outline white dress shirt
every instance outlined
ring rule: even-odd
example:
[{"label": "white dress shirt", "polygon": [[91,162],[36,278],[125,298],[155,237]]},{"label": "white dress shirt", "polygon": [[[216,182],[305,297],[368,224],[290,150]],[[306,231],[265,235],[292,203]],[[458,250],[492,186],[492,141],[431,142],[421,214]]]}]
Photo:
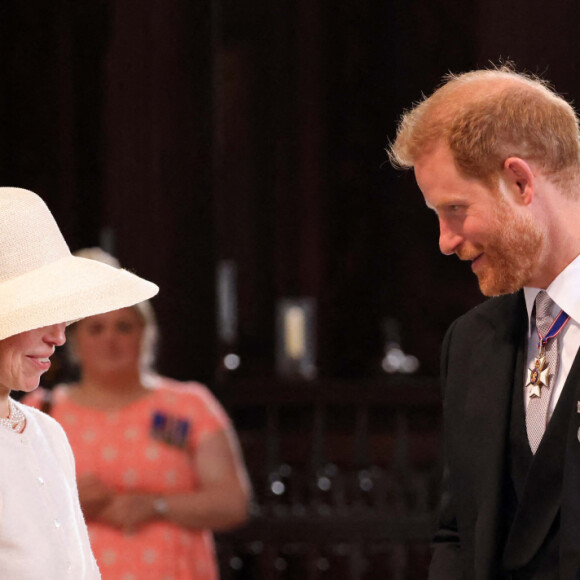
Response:
[{"label": "white dress shirt", "polygon": [[[559,335],[554,340],[558,340],[559,369],[549,407],[549,416],[551,416],[559,398],[577,352],[580,346],[580,255],[556,277],[546,290],[547,294],[555,303],[552,314],[556,317],[562,309],[570,316],[570,320]],[[531,367],[538,351],[537,346],[538,338],[535,321],[532,317],[532,311],[536,297],[540,290],[539,288],[525,287],[524,292],[529,323],[528,328],[527,353],[527,365],[524,371],[524,386],[527,379],[527,369]],[[524,390],[525,406],[529,400],[528,388]]]}]

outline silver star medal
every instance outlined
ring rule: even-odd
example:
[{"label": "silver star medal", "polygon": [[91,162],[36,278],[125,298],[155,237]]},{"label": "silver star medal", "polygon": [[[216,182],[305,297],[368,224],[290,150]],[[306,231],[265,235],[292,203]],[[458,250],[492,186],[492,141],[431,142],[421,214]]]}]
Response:
[{"label": "silver star medal", "polygon": [[548,386],[549,382],[549,366],[542,351],[543,349],[537,355],[532,367],[528,368],[527,382],[525,386],[530,387],[529,396],[530,398],[537,397],[541,397],[541,386]]}]

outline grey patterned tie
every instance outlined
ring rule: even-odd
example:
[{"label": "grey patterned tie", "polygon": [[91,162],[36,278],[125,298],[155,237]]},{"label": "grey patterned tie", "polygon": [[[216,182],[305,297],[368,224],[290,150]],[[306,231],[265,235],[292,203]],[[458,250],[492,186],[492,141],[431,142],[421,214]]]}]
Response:
[{"label": "grey patterned tie", "polygon": [[[550,339],[545,347],[545,355],[549,370],[548,386],[542,386],[539,397],[531,397],[528,402],[526,416],[526,423],[528,438],[531,450],[535,455],[545,431],[548,420],[548,409],[558,371],[558,354],[557,337]],[[543,338],[548,332],[554,319],[551,313],[554,303],[545,291],[540,291],[536,298],[535,307],[535,316],[537,329]]]}]

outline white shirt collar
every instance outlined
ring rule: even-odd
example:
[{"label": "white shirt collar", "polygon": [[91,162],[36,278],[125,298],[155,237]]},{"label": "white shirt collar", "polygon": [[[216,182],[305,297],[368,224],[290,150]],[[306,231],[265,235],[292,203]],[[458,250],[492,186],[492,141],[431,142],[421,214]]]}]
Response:
[{"label": "white shirt collar", "polygon": [[[557,306],[556,312],[563,310],[569,315],[574,322],[580,323],[580,292],[577,291],[580,287],[580,254],[553,280],[546,290],[547,294],[554,302]],[[529,324],[528,330],[530,336],[532,331],[532,320],[531,315],[535,300],[537,295],[541,289],[532,287],[524,287],[524,294],[525,298]]]}]

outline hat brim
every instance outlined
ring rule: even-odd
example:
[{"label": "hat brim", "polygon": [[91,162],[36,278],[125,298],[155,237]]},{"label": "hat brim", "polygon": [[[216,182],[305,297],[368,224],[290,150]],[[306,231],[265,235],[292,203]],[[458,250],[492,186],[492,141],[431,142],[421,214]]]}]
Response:
[{"label": "hat brim", "polygon": [[158,286],[125,270],[112,267],[97,261],[71,255],[0,284],[0,340],[29,330],[60,323],[69,323],[90,316],[134,305],[150,298],[158,293]]}]

